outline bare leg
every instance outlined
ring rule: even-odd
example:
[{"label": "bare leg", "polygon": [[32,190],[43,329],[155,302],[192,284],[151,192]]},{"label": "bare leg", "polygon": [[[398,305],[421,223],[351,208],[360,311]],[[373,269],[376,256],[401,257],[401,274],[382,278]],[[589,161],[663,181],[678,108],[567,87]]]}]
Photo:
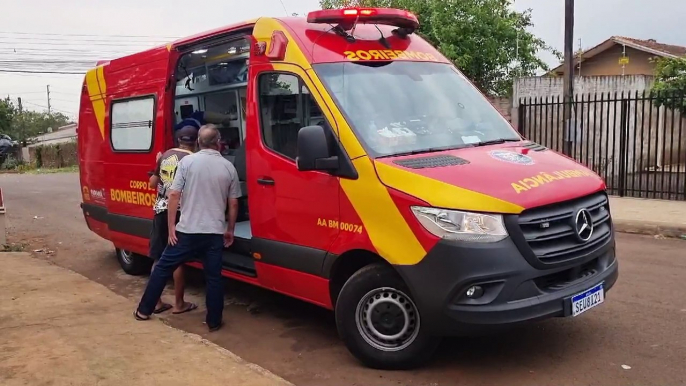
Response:
[{"label": "bare leg", "polygon": [[[162,301],[161,297],[160,297],[157,302],[156,307],[155,305],[155,310],[160,310],[164,308],[162,307],[168,306],[167,304]],[[157,265],[158,260],[154,260],[152,270],[154,270],[156,265]]]},{"label": "bare leg", "polygon": [[181,314],[189,312],[194,310],[198,307],[196,304],[189,302],[185,302],[184,298],[185,284],[184,269],[183,264],[175,270],[173,274],[174,279],[175,297],[175,304],[172,311],[173,314]]},{"label": "bare leg", "polygon": [[178,312],[183,310],[186,305],[184,299],[185,285],[184,268],[181,264],[174,272],[173,276],[174,282],[175,302],[175,306],[173,311]]}]

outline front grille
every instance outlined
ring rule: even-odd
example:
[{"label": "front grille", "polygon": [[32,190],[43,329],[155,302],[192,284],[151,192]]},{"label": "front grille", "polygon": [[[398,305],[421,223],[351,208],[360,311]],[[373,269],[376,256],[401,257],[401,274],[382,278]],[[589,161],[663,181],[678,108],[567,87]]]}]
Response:
[{"label": "front grille", "polygon": [[[525,240],[535,256],[543,263],[552,264],[573,260],[587,255],[605,244],[611,236],[612,229],[609,208],[609,201],[605,193],[599,193],[573,200],[524,211],[519,217],[518,221]],[[593,232],[589,240],[584,242],[579,239],[575,226],[576,214],[582,209],[587,209],[591,215],[593,226]]]},{"label": "front grille", "polygon": [[561,290],[591,278],[599,273],[599,258],[590,261],[581,266],[576,266],[572,268],[534,279],[534,282],[540,290],[548,292],[553,292]]}]

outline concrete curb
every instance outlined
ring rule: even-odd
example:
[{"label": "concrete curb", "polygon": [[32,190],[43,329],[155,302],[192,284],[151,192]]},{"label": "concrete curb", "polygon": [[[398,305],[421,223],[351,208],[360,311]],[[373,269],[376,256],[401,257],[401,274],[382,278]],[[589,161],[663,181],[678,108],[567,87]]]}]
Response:
[{"label": "concrete curb", "polygon": [[208,340],[203,338],[199,335],[183,331],[170,326],[164,321],[165,325],[170,328],[176,330],[181,331],[184,335],[205,345],[213,348],[218,351],[220,355],[224,355],[228,357],[232,360],[272,380],[276,386],[278,384],[286,386],[295,386],[294,384],[286,380],[264,368],[256,364],[247,361],[230,351]]},{"label": "concrete curb", "polygon": [[632,234],[636,234],[658,236],[681,239],[686,240],[686,225],[672,224],[666,224],[666,223],[637,220],[613,219],[613,222],[616,232]]}]

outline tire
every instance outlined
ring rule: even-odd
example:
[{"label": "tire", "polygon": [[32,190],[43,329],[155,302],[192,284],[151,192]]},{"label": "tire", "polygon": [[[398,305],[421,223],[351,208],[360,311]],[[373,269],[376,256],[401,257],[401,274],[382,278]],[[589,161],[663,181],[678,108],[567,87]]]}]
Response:
[{"label": "tire", "polygon": [[[440,343],[440,338],[429,336],[423,333],[419,313],[404,282],[392,268],[378,264],[364,267],[351,276],[340,292],[335,309],[335,316],[338,332],[350,352],[366,366],[377,369],[399,370],[417,367],[429,360]],[[381,339],[385,336],[389,338],[395,335],[396,340]]]},{"label": "tire", "polygon": [[121,249],[116,248],[116,252],[117,258],[124,272],[130,275],[137,276],[141,276],[149,274],[151,270],[153,262],[150,258]]}]

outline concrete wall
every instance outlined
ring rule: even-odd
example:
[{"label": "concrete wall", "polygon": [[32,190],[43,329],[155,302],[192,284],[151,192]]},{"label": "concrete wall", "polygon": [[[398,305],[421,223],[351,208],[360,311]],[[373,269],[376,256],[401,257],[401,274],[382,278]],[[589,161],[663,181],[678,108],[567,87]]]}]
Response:
[{"label": "concrete wall", "polygon": [[[579,77],[575,78],[574,86],[575,94],[587,94],[618,93],[620,96],[622,92],[629,93],[641,92],[650,90],[654,82],[654,76],[636,75],[631,76],[599,76]],[[516,80],[513,87],[511,121],[514,127],[518,128],[519,120],[518,113],[518,109],[521,99],[531,100],[532,104],[537,99],[551,98],[557,100],[558,97],[562,102],[563,90],[563,77],[529,77]]]},{"label": "concrete wall", "polygon": [[509,121],[511,121],[512,105],[512,101],[510,98],[502,97],[489,97],[488,99],[499,112]]},{"label": "concrete wall", "polygon": [[74,141],[52,145],[30,147],[29,150],[31,162],[35,162],[37,167],[52,168],[57,168],[77,165],[78,163],[77,143]]},{"label": "concrete wall", "polygon": [[[628,76],[585,76],[575,78],[575,84],[574,86],[575,94],[589,94],[613,92],[632,92],[648,90],[652,87],[654,80],[654,76],[638,75],[632,75]],[[518,79],[515,83],[513,90],[513,95],[514,107],[518,106],[519,98],[554,97],[563,95],[563,77],[530,77]]]}]

